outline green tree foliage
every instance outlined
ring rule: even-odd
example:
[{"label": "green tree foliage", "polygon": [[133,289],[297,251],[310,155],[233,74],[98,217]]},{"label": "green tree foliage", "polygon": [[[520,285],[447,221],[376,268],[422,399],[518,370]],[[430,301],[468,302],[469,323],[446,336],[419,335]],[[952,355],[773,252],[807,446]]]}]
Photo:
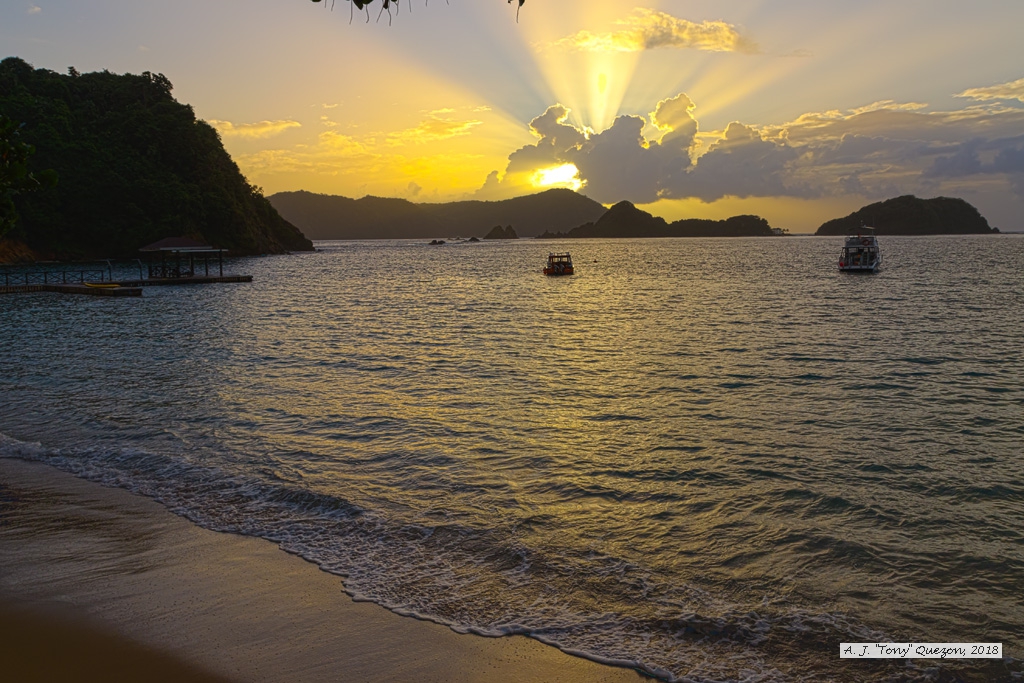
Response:
[{"label": "green tree foliage", "polygon": [[33,146],[23,141],[20,136],[21,125],[0,113],[0,239],[14,228],[17,218],[17,213],[14,200],[17,195],[56,185],[57,176],[55,172],[49,169],[36,174],[29,170],[29,159],[35,150]]},{"label": "green tree foliage", "polygon": [[179,103],[171,96],[172,84],[163,74],[117,75],[107,71],[81,74],[70,68],[67,75],[33,67],[13,56],[0,62],[0,112],[25,124],[20,133],[36,150],[34,162],[59,173],[60,185],[13,198],[21,218],[12,234],[40,253],[65,258],[93,256],[133,256],[139,247],[168,236],[189,236],[241,254],[277,253],[311,248],[311,243],[293,226],[280,217],[258,189],[248,183],[224,148],[215,129],[196,118],[190,106]]}]

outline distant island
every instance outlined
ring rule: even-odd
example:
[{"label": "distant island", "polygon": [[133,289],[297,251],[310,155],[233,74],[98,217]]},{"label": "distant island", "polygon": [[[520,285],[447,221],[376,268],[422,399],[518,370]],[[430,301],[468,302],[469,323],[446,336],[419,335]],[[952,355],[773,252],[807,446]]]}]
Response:
[{"label": "distant island", "polygon": [[974,206],[962,199],[942,197],[930,199],[921,199],[911,195],[905,195],[866,206],[845,217],[827,221],[818,228],[815,235],[841,235],[854,234],[863,226],[874,228],[877,235],[987,234],[998,233],[998,229],[990,227],[987,221]]},{"label": "distant island", "polygon": [[249,184],[225,150],[215,129],[195,116],[191,107],[172,98],[170,81],[161,74],[119,75],[108,72],[79,73],[72,68],[66,75],[34,67],[14,56],[0,61],[0,112],[22,125],[19,135],[36,148],[29,160],[30,170],[54,169],[59,177],[55,186],[16,197],[17,222],[0,249],[0,258],[11,260],[135,257],[140,247],[167,237],[186,236],[241,256],[313,249],[312,244],[296,227],[280,216],[258,188]]},{"label": "distant island", "polygon": [[510,240],[518,239],[518,235],[511,225],[504,227],[498,225],[485,235],[483,239],[494,240]]},{"label": "distant island", "polygon": [[414,239],[462,236],[485,237],[494,226],[503,225],[513,229],[518,237],[534,237],[546,231],[567,230],[586,222],[596,220],[606,212],[604,205],[568,189],[552,189],[540,193],[501,201],[461,201],[445,203],[415,203],[404,199],[367,196],[359,199],[301,191],[276,193],[267,198],[284,218],[298,226],[308,238],[318,240],[369,239]]},{"label": "distant island", "polygon": [[547,239],[560,238],[639,238],[662,237],[713,237],[770,236],[778,234],[764,218],[751,215],[741,215],[722,220],[698,219],[684,219],[669,223],[662,218],[654,216],[638,208],[628,201],[622,201],[612,207],[595,222],[581,225],[564,233],[546,232],[538,237]]},{"label": "distant island", "polygon": [[[359,199],[305,192],[287,192],[270,195],[269,200],[286,219],[299,226],[311,239],[409,239],[463,236],[475,236],[487,239],[506,239],[510,235],[545,239],[570,238],[726,237],[762,237],[786,235],[788,231],[772,227],[766,219],[755,215],[738,215],[723,220],[685,219],[669,222],[623,201],[609,208],[568,189],[555,189],[528,196],[494,202],[468,201],[434,204],[414,203],[404,199],[390,199],[369,196]],[[868,205],[848,216],[828,221],[817,230],[816,235],[842,235],[854,233],[863,225],[876,228],[879,234],[998,234],[972,205],[959,198],[920,199],[908,195]]]}]

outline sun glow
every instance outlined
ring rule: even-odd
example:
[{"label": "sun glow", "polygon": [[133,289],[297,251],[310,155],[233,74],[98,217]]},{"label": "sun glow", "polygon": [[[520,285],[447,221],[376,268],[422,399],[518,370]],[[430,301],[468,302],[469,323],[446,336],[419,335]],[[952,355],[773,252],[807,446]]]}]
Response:
[{"label": "sun glow", "polygon": [[581,189],[584,184],[579,177],[579,172],[576,166],[570,162],[557,166],[539,169],[531,176],[530,181],[535,187],[547,189],[557,187],[563,187],[577,191]]},{"label": "sun glow", "polygon": [[572,3],[559,4],[544,15],[546,20],[523,26],[533,64],[545,84],[540,89],[551,93],[556,101],[570,110],[569,123],[581,130],[587,129],[600,133],[611,127],[617,116],[624,114],[645,115],[657,101],[682,93],[689,95],[709,120],[756,93],[768,91],[773,84],[807,65],[807,60],[796,58],[765,58],[755,36],[733,18],[728,22],[701,16],[675,16],[656,6],[664,3],[653,1],[651,8],[633,10],[619,3],[598,3],[584,15],[568,8]]},{"label": "sun glow", "polygon": [[544,89],[554,95],[554,100],[570,109],[570,122],[580,130],[588,128],[600,133],[611,126],[633,78],[640,56],[639,52],[593,51],[577,50],[564,44],[563,39],[583,29],[596,33],[605,32],[624,16],[622,7],[617,3],[594,3],[582,17],[585,25],[581,25],[581,14],[572,3],[552,5],[543,22],[533,22],[522,27],[535,65],[545,84]]}]

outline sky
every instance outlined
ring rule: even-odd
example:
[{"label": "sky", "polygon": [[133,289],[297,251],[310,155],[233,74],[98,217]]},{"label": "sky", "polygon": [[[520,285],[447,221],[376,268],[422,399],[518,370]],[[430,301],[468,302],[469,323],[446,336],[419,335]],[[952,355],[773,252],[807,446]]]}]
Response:
[{"label": "sky", "polygon": [[646,0],[529,0],[519,9],[503,0],[402,0],[382,14],[379,0],[366,13],[346,1],[272,0],[5,0],[0,7],[0,56],[18,56],[39,69],[165,74],[174,85],[173,95],[216,128],[244,175],[267,193],[301,190],[359,198],[369,194],[424,202],[504,198],[568,186],[608,206],[624,199],[667,219],[757,214],[794,233],[812,232],[822,223],[871,203],[906,194],[960,197],[974,204],[994,227],[1024,231],[1024,2],[1017,0]]}]

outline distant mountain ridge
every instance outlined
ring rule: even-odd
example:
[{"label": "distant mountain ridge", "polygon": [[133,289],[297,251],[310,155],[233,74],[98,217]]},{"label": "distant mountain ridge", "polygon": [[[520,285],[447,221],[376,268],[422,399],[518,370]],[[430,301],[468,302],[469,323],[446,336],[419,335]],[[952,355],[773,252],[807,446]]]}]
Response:
[{"label": "distant mountain ridge", "polygon": [[[465,201],[442,204],[420,204],[404,200],[369,196],[356,200],[341,196],[316,194],[304,191],[276,193],[267,198],[285,219],[296,225],[311,239],[413,239],[447,237],[487,237],[495,226],[509,226],[518,237],[563,238],[735,237],[780,235],[786,231],[773,229],[767,220],[757,215],[738,215],[723,220],[685,219],[669,222],[640,209],[627,200],[608,208],[568,189],[554,189],[532,195],[501,201]],[[879,234],[986,234],[998,232],[972,205],[961,199],[941,197],[923,200],[909,194],[866,206],[847,216],[825,222],[815,235],[843,235],[853,233],[863,225],[876,228]]]},{"label": "distant mountain ridge", "polygon": [[735,216],[724,220],[696,219],[682,219],[671,223],[637,208],[629,201],[622,201],[612,207],[597,221],[579,226],[565,233],[546,233],[539,236],[543,238],[638,238],[661,237],[771,236],[775,234],[767,220],[758,216],[748,215]]},{"label": "distant mountain ridge", "polygon": [[607,211],[603,205],[569,189],[553,189],[536,194],[499,201],[463,201],[433,204],[369,196],[358,199],[300,191],[276,193],[267,198],[276,210],[288,221],[298,226],[308,238],[318,240],[345,239],[412,239],[463,236],[484,237],[495,225],[510,225],[519,237],[534,237],[548,231],[569,229],[600,218]]},{"label": "distant mountain ridge", "polygon": [[998,229],[990,227],[987,221],[974,206],[962,199],[943,197],[921,199],[911,195],[906,195],[868,205],[845,217],[827,221],[818,228],[815,235],[844,235],[854,233],[863,226],[874,228],[878,235],[980,234],[999,233]]}]

